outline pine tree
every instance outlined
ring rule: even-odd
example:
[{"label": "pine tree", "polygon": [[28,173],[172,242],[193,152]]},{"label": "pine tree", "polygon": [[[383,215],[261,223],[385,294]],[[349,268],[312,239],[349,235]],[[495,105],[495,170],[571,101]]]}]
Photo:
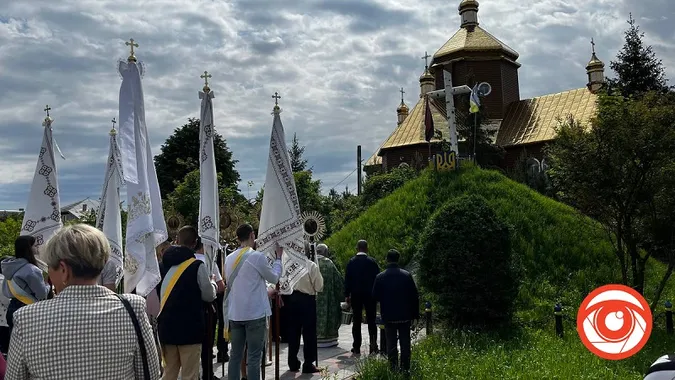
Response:
[{"label": "pine tree", "polygon": [[625,42],[623,47],[617,55],[617,61],[610,61],[610,68],[616,73],[618,77],[613,79],[608,79],[610,89],[617,89],[623,96],[638,95],[649,91],[666,92],[669,90],[662,61],[657,58],[651,46],[645,46],[642,40],[644,33],[640,31],[639,27],[635,22],[631,14],[628,21],[629,27],[625,32]]},{"label": "pine tree", "polygon": [[[300,146],[299,142],[297,138],[297,134],[294,134],[291,147],[288,150],[291,161],[291,165],[293,173],[301,172],[307,170],[307,160],[303,159],[303,155],[305,150],[305,146]],[[311,171],[311,169],[308,170]]]}]

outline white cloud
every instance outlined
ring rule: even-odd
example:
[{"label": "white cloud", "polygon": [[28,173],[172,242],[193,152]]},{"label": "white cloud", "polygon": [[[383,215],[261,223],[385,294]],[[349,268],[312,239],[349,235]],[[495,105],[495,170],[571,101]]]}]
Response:
[{"label": "white cloud", "polygon": [[[0,208],[23,207],[41,139],[42,108],[48,103],[56,120],[54,133],[68,160],[58,163],[64,179],[61,186],[63,202],[99,196],[111,117],[116,117],[120,80],[116,71],[116,61],[129,55],[123,42],[133,37],[140,45],[136,53],[148,69],[144,79],[147,119],[154,154],[174,129],[199,114],[198,92],[203,84],[199,76],[205,69],[212,74],[211,87],[215,93],[215,117],[218,129],[238,159],[244,193],[249,180],[255,181],[256,191],[263,183],[271,123],[272,93],[281,92],[282,118],[289,139],[295,131],[306,148],[306,156],[327,190],[354,170],[356,145],[361,143],[365,160],[394,129],[401,85],[406,89],[406,102],[415,103],[425,50],[432,54],[459,28],[458,1],[436,0],[297,0],[281,3],[273,0],[177,1],[32,0],[8,2],[0,8],[0,155]],[[631,10],[673,78],[675,51],[666,15],[673,13],[674,4],[660,0],[659,7],[630,1],[494,0],[480,3],[480,24],[519,53],[521,97],[530,97],[585,85],[584,67],[590,57],[589,38],[595,38],[599,57],[608,64],[621,46],[628,14]],[[342,191],[345,183],[355,190],[355,174],[337,188]]]}]

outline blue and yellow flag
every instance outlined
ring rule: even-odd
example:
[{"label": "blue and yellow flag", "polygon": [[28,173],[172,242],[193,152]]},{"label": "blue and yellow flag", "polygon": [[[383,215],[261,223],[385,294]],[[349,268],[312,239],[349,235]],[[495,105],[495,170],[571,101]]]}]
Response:
[{"label": "blue and yellow flag", "polygon": [[480,102],[478,91],[478,83],[476,83],[472,89],[471,91],[470,98],[470,113],[475,113],[479,112]]}]

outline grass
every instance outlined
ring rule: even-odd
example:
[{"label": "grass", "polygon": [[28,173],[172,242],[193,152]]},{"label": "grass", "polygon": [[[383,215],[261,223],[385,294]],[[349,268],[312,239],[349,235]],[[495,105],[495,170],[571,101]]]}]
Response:
[{"label": "grass", "polygon": [[[599,224],[568,207],[509,179],[497,172],[468,167],[454,173],[439,174],[427,172],[378,202],[326,242],[337,257],[336,263],[343,267],[353,254],[356,240],[363,238],[369,241],[370,254],[382,262],[388,249],[397,248],[402,254],[403,262],[414,268],[418,236],[432,212],[449,199],[465,194],[478,194],[487,199],[499,216],[514,228],[514,253],[522,265],[524,277],[518,296],[514,326],[500,338],[488,335],[469,335],[452,332],[449,337],[428,339],[415,348],[414,356],[418,372],[416,379],[492,378],[603,379],[638,379],[655,359],[671,350],[663,326],[656,325],[650,341],[643,351],[632,358],[617,362],[610,362],[595,357],[580,343],[574,323],[577,308],[587,294],[598,286],[610,283],[619,283],[621,278],[618,263],[606,234]],[[665,270],[663,265],[651,259],[646,274],[645,295],[649,302]],[[568,320],[567,335],[562,341],[553,335],[553,304],[561,302]],[[363,368],[362,379],[387,379],[381,363],[371,363]],[[662,301],[675,299],[675,287],[670,280],[662,296]]]}]

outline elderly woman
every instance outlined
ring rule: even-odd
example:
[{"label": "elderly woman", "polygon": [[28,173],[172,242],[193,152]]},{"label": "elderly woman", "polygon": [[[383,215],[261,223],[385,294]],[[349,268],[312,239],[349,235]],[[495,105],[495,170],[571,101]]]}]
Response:
[{"label": "elderly woman", "polygon": [[101,231],[87,225],[78,224],[62,228],[44,245],[43,257],[48,266],[49,275],[56,294],[55,298],[23,307],[14,314],[14,324],[8,357],[7,378],[16,380],[33,379],[114,379],[125,380],[130,379],[157,380],[159,376],[159,362],[150,324],[147,317],[145,299],[135,295],[120,296],[98,284],[99,277],[110,253],[110,245]]}]

